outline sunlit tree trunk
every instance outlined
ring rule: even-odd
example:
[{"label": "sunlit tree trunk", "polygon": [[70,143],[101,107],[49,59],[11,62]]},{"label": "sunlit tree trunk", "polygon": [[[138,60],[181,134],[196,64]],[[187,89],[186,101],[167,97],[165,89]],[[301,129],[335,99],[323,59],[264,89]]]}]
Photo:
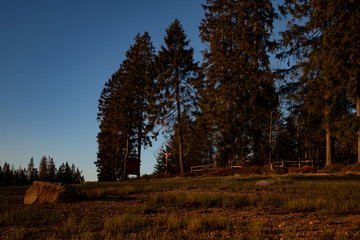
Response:
[{"label": "sunlit tree trunk", "polygon": [[[359,128],[357,133],[358,137],[358,162],[360,165],[360,130]],[[357,117],[359,121],[360,118],[360,98],[357,98],[356,106],[357,112]]]},{"label": "sunlit tree trunk", "polygon": [[181,125],[182,127],[181,118],[181,113],[180,94],[180,87],[178,84],[176,91],[177,111],[177,118],[178,128],[178,132],[179,140],[178,138],[179,144],[179,158],[180,172],[183,173],[184,173],[183,153],[183,141],[182,130]]},{"label": "sunlit tree trunk", "polygon": [[325,131],[326,129],[326,166],[330,166],[332,164],[331,147],[331,134],[329,120],[330,116],[330,110],[327,101],[328,103],[329,97],[327,96],[325,96],[325,112],[326,126]]},{"label": "sunlit tree trunk", "polygon": [[140,114],[140,122],[138,128],[138,158],[140,161],[141,157],[141,150],[142,144],[143,132],[142,128],[143,130],[143,112],[141,109]]},{"label": "sunlit tree trunk", "polygon": [[328,127],[326,127],[326,166],[330,166],[332,164],[331,147],[331,137],[330,128]]}]

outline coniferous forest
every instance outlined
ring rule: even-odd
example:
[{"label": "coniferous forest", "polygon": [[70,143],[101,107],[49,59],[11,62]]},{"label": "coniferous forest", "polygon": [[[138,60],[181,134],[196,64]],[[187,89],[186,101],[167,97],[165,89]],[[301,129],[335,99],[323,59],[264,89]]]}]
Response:
[{"label": "coniferous forest", "polygon": [[3,166],[0,166],[0,186],[23,185],[29,185],[38,180],[40,181],[57,182],[67,183],[68,184],[81,183],[86,182],[84,178],[81,171],[72,164],[71,165],[67,162],[61,164],[59,168],[57,169],[53,158],[49,156],[49,157],[44,156],[40,159],[39,168],[35,168],[34,158],[32,157],[29,162],[27,168],[20,167],[17,169],[15,169],[14,165],[10,165],[9,163],[5,162]]},{"label": "coniferous forest", "polygon": [[[204,17],[200,23],[193,23],[199,26],[199,35],[205,46],[202,62],[195,62],[193,48],[180,21],[176,19],[165,30],[164,41],[159,51],[155,50],[148,32],[138,33],[118,69],[105,84],[100,96],[98,107],[99,132],[97,137],[98,145],[98,156],[96,163],[99,181],[109,181],[121,179],[124,166],[123,159],[130,157],[140,158],[142,148],[150,145],[161,134],[168,139],[167,144],[159,151],[155,171],[163,172],[165,153],[171,153],[167,170],[172,173],[189,171],[191,166],[216,162],[219,167],[226,167],[230,161],[245,161],[252,165],[262,166],[269,165],[275,160],[301,158],[312,160],[316,166],[322,167],[337,163],[348,164],[360,162],[360,1],[352,0],[285,0],[278,6],[278,2],[267,0],[206,0],[203,5]],[[286,21],[286,29],[277,29],[274,21]]]}]

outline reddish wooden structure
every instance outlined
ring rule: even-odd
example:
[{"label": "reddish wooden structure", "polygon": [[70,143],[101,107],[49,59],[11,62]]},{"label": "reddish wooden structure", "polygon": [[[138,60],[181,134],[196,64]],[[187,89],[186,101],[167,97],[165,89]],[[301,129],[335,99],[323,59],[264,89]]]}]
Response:
[{"label": "reddish wooden structure", "polygon": [[137,175],[137,177],[140,177],[140,159],[136,158],[133,158],[129,157],[124,160],[125,170],[125,176],[130,175],[128,174]]}]

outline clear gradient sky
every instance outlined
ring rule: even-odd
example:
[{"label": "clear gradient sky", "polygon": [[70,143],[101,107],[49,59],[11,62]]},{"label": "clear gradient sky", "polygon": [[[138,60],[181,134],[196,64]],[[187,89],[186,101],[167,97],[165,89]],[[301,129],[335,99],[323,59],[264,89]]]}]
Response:
[{"label": "clear gradient sky", "polygon": [[[165,30],[176,18],[180,20],[195,52],[195,61],[202,61],[201,51],[204,47],[199,38],[198,26],[205,15],[201,6],[204,0],[185,0],[181,1],[169,0],[51,0],[0,0],[0,166],[6,162],[25,168],[32,156],[37,167],[42,156],[52,156],[57,167],[64,162],[74,163],[83,173],[86,181],[97,181],[97,174],[95,165],[97,149],[96,136],[99,130],[96,119],[98,99],[105,82],[118,68],[137,33],[149,32],[157,52],[165,35]],[[142,159],[141,174],[152,174],[155,163],[155,154],[164,141],[161,137],[152,147],[143,151]]]},{"label": "clear gradient sky", "polygon": [[[201,60],[200,52],[203,48],[198,36],[198,26],[203,16],[202,0],[186,0],[182,1],[168,0],[140,0],[136,1],[120,0],[112,1],[85,0],[0,0],[0,166],[7,162],[16,166],[26,167],[31,157],[34,157],[36,167],[43,155],[53,157],[57,168],[63,162],[73,163],[82,170],[87,181],[97,181],[97,174],[95,165],[97,148],[96,136],[99,130],[96,119],[98,99],[105,82],[118,68],[137,33],[148,31],[157,50],[163,42],[165,30],[176,17],[180,20],[195,50],[197,61]],[[160,139],[152,148],[147,149],[143,152],[141,174],[152,173],[155,162],[154,155],[164,140]]]}]

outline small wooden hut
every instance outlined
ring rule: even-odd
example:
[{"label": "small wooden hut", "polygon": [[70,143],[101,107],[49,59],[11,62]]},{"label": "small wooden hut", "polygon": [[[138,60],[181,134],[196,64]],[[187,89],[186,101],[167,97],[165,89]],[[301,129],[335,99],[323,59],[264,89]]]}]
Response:
[{"label": "small wooden hut", "polygon": [[135,176],[140,177],[140,159],[138,158],[132,157],[128,157],[124,159],[125,179],[129,175],[137,175]]}]

